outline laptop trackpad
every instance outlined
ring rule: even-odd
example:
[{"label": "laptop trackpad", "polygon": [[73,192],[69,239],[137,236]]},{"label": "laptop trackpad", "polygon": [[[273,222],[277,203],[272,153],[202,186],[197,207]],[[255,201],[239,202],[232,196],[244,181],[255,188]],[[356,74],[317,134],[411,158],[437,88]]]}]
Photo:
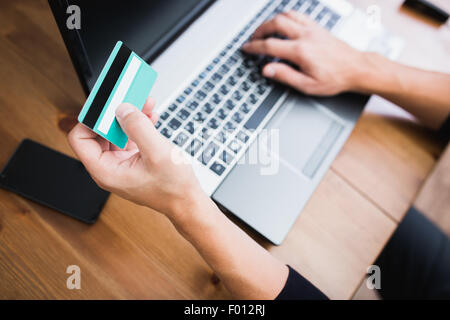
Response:
[{"label": "laptop trackpad", "polygon": [[[313,100],[305,97],[294,95],[287,99],[281,109],[269,123],[266,127],[268,129],[267,136],[267,141],[261,140],[260,147],[268,146],[268,155],[278,154],[280,162],[299,174],[312,179],[330,150],[344,129],[344,126],[333,113]],[[276,135],[276,131],[278,131],[279,139],[278,147],[275,140]]]}]

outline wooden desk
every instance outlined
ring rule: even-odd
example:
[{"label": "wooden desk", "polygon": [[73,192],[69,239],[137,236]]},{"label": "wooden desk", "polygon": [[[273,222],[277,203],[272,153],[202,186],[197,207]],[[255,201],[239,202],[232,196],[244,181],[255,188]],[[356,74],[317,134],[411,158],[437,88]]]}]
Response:
[{"label": "wooden desk", "polygon": [[[222,299],[230,296],[195,250],[175,230],[163,216],[114,196],[110,198],[98,222],[91,227],[0,189],[0,298],[123,298]],[[362,280],[367,268],[375,259],[413,199],[443,148],[432,133],[411,122],[396,118],[383,117],[375,112],[367,112],[362,117],[350,138],[302,213],[283,245],[274,247],[258,237],[259,242],[273,254],[294,267],[332,298],[350,299]],[[65,136],[85,100],[46,0],[0,1],[0,167],[4,164],[19,142],[26,136],[73,156]],[[409,14],[398,11],[400,0],[380,1],[383,23],[406,38],[407,46],[401,61],[450,72],[449,45],[444,30],[418,22]],[[66,267],[73,264],[81,266],[82,290],[66,289]],[[373,0],[355,1],[360,6],[373,4]],[[376,98],[373,104],[385,106],[386,102]]]}]

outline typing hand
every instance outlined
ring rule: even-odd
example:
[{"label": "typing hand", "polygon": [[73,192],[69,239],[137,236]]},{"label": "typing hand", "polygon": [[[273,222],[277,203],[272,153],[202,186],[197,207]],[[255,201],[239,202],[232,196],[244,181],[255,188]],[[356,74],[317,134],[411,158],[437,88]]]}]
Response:
[{"label": "typing hand", "polygon": [[[318,95],[331,95],[346,91],[357,90],[359,76],[362,72],[365,61],[364,55],[333,36],[326,30],[318,25],[308,17],[292,11],[280,14],[271,20],[264,23],[256,30],[251,40],[243,46],[242,50],[247,53],[277,57],[291,62],[298,66],[301,71],[296,70],[286,64],[279,62],[269,63],[263,69],[263,75],[288,85],[307,94]],[[287,41],[269,36],[277,34],[288,38]]]},{"label": "typing hand", "polygon": [[76,125],[69,135],[69,143],[92,177],[100,187],[141,205],[145,205],[165,214],[171,219],[185,208],[189,206],[191,201],[204,195],[190,165],[182,160],[181,151],[177,149],[156,130],[152,122],[156,122],[156,116],[152,111],[154,104],[153,99],[148,99],[142,112],[130,104],[123,104],[118,107],[116,115],[121,127],[130,139],[126,147],[122,150],[116,147],[81,124]]}]

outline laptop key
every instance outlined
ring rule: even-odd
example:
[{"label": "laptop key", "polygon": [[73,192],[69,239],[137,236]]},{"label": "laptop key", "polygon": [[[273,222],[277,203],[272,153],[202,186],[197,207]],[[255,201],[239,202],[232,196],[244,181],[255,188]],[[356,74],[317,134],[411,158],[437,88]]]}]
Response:
[{"label": "laptop key", "polygon": [[239,109],[241,109],[239,110],[246,114],[250,111],[250,108],[248,104],[247,103],[243,103],[240,107]]},{"label": "laptop key", "polygon": [[318,4],[317,2],[314,2],[306,9],[305,14],[308,15],[309,15],[314,11]]},{"label": "laptop key", "polygon": [[220,121],[219,120],[215,118],[212,118],[208,121],[207,126],[210,128],[214,130],[217,129],[220,124]]},{"label": "laptop key", "polygon": [[262,78],[259,74],[260,73],[255,72],[252,72],[251,74],[250,72],[249,79],[251,82],[256,82]]},{"label": "laptop key", "polygon": [[240,123],[242,122],[243,118],[243,117],[239,112],[235,112],[232,117],[232,120],[239,124]]},{"label": "laptop key", "polygon": [[184,102],[185,98],[184,95],[182,95],[178,97],[176,101],[179,103],[180,103]]},{"label": "laptop key", "polygon": [[225,167],[221,164],[217,162],[214,162],[212,166],[209,168],[219,176],[221,176],[224,171],[225,171]]},{"label": "laptop key", "polygon": [[300,10],[300,7],[304,4],[305,0],[301,0],[297,2],[292,9],[296,11],[298,11],[299,8]]},{"label": "laptop key", "polygon": [[159,129],[162,123],[160,122],[162,121],[157,121],[155,124],[155,128],[158,129]]},{"label": "laptop key", "polygon": [[177,145],[181,147],[183,146],[188,139],[188,136],[182,132],[178,134],[176,138],[175,138],[173,142]]},{"label": "laptop key", "polygon": [[239,132],[236,136],[238,139],[244,143],[245,143],[249,140],[249,136],[244,132],[243,131],[239,131]]},{"label": "laptop key", "polygon": [[236,85],[237,81],[237,79],[233,76],[232,76],[228,78],[227,83],[231,86],[232,86]]},{"label": "laptop key", "polygon": [[177,115],[180,119],[185,120],[190,116],[190,112],[186,111],[188,110],[182,109],[178,111]]},{"label": "laptop key", "polygon": [[164,128],[161,130],[161,134],[167,138],[170,139],[173,133],[173,131],[169,128]]},{"label": "laptop key", "polygon": [[219,90],[220,90],[220,91],[223,95],[227,95],[228,94],[230,90],[228,86],[225,84],[221,86]]},{"label": "laptop key", "polygon": [[244,76],[245,72],[245,69],[241,67],[237,68],[234,74],[237,77],[242,78],[240,77]]},{"label": "laptop key", "polygon": [[325,26],[326,29],[330,30],[334,27],[335,23],[334,21],[330,20],[329,19]]},{"label": "laptop key", "polygon": [[195,134],[194,133],[196,129],[196,128],[193,122],[191,121],[190,121],[185,125],[184,129],[191,134]]},{"label": "laptop key", "polygon": [[243,96],[241,92],[237,90],[233,93],[233,95],[232,96],[234,100],[239,101],[241,100]]},{"label": "laptop key", "polygon": [[193,81],[191,85],[191,86],[196,87],[199,85],[200,81],[197,79]]},{"label": "laptop key", "polygon": [[210,114],[214,109],[214,108],[209,102],[205,104],[202,108],[202,110],[208,114]]},{"label": "laptop key", "polygon": [[210,134],[210,130],[209,132],[208,128],[204,127],[199,134],[199,137],[203,139],[203,141],[205,141],[209,139],[211,135]]},{"label": "laptop key", "polygon": [[325,16],[329,11],[329,9],[325,7],[324,7],[315,18],[316,23],[317,22],[320,22]]},{"label": "laptop key", "polygon": [[168,125],[171,129],[175,131],[176,130],[181,126],[181,122],[174,118],[173,118],[169,121]]},{"label": "laptop key", "polygon": [[203,123],[206,119],[206,117],[202,112],[198,112],[194,115],[193,120],[199,123]]},{"label": "laptop key", "polygon": [[187,149],[186,147],[186,151],[189,155],[194,156],[198,151],[202,145],[202,142],[196,138],[189,143]]},{"label": "laptop key", "polygon": [[169,110],[173,112],[174,111],[177,109],[177,105],[175,104],[171,104],[168,108]]},{"label": "laptop key", "polygon": [[189,108],[191,110],[195,110],[198,106],[199,105],[197,101],[193,100],[189,101],[186,105],[188,109]]},{"label": "laptop key", "polygon": [[231,141],[229,145],[228,144],[229,149],[235,153],[236,154],[240,151],[241,147],[241,145],[236,141],[238,140],[235,140]]},{"label": "laptop key", "polygon": [[335,13],[333,13],[332,16],[331,20],[335,21],[337,22],[341,17],[339,14]]},{"label": "laptop key", "polygon": [[195,98],[199,100],[199,101],[203,101],[207,95],[206,93],[201,90],[200,90],[195,94]]},{"label": "laptop key", "polygon": [[225,150],[223,150],[219,155],[219,159],[225,163],[229,165],[233,160],[235,158],[232,155]]},{"label": "laptop key", "polygon": [[240,89],[243,90],[245,92],[247,92],[250,88],[251,87],[249,83],[246,81],[245,81],[241,84]]},{"label": "laptop key", "polygon": [[216,72],[216,74],[215,72],[211,78],[211,80],[213,83],[217,83],[221,81],[223,77],[222,75]]},{"label": "laptop key", "polygon": [[223,75],[229,72],[230,70],[230,68],[226,65],[225,64],[223,65],[219,68],[219,73]]},{"label": "laptop key", "polygon": [[328,21],[326,25],[325,26],[326,28],[331,30],[333,28],[340,18],[341,17],[337,14],[333,13],[331,17]]},{"label": "laptop key", "polygon": [[201,162],[205,165],[207,165],[209,162],[215,155],[219,148],[214,142],[210,142],[208,146],[203,150],[198,158],[199,161]]},{"label": "laptop key", "polygon": [[190,95],[192,92],[193,91],[191,87],[189,87],[185,89],[184,92],[185,95]]},{"label": "laptop key", "polygon": [[235,58],[237,57],[232,56],[231,57],[230,56],[226,62],[226,65],[230,66],[230,67],[234,65],[239,60]]},{"label": "laptop key", "polygon": [[222,144],[224,144],[227,140],[228,134],[226,132],[222,131],[221,131],[215,136],[215,140]]},{"label": "laptop key", "polygon": [[215,85],[209,81],[208,81],[202,86],[204,87],[202,87],[205,92],[209,92],[214,89]]},{"label": "laptop key", "polygon": [[263,95],[266,92],[267,88],[266,86],[260,84],[258,85],[256,90],[259,95]]},{"label": "laptop key", "polygon": [[211,102],[212,101],[215,105],[216,103],[216,105],[220,103],[222,99],[220,95],[216,93],[212,96]]},{"label": "laptop key", "polygon": [[225,102],[225,107],[230,110],[231,110],[236,106],[235,102],[229,99]]},{"label": "laptop key", "polygon": [[167,120],[169,117],[170,116],[169,113],[165,112],[164,112],[160,115],[160,119],[165,120]]},{"label": "laptop key", "polygon": [[248,103],[252,104],[256,104],[257,100],[258,102],[258,98],[255,94],[251,93],[253,94],[250,94],[247,100]]},{"label": "laptop key", "polygon": [[228,115],[228,111],[226,109],[220,108],[217,113],[216,116],[222,120],[224,120]]},{"label": "laptop key", "polygon": [[233,122],[229,121],[224,125],[224,129],[230,133],[234,131],[236,129],[236,125]]}]

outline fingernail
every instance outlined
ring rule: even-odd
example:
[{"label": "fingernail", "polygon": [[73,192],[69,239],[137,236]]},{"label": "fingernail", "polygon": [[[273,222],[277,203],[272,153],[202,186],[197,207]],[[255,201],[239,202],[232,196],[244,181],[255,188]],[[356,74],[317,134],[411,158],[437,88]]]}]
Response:
[{"label": "fingernail", "polygon": [[266,66],[263,70],[263,74],[265,77],[272,78],[275,74],[275,69],[271,66]]},{"label": "fingernail", "polygon": [[242,46],[242,50],[243,48],[244,50],[248,48],[249,44],[248,43],[244,43]]},{"label": "fingernail", "polygon": [[116,116],[119,118],[124,118],[128,115],[136,110],[137,109],[133,106],[129,104],[123,103],[125,104],[120,104],[116,110]]}]

